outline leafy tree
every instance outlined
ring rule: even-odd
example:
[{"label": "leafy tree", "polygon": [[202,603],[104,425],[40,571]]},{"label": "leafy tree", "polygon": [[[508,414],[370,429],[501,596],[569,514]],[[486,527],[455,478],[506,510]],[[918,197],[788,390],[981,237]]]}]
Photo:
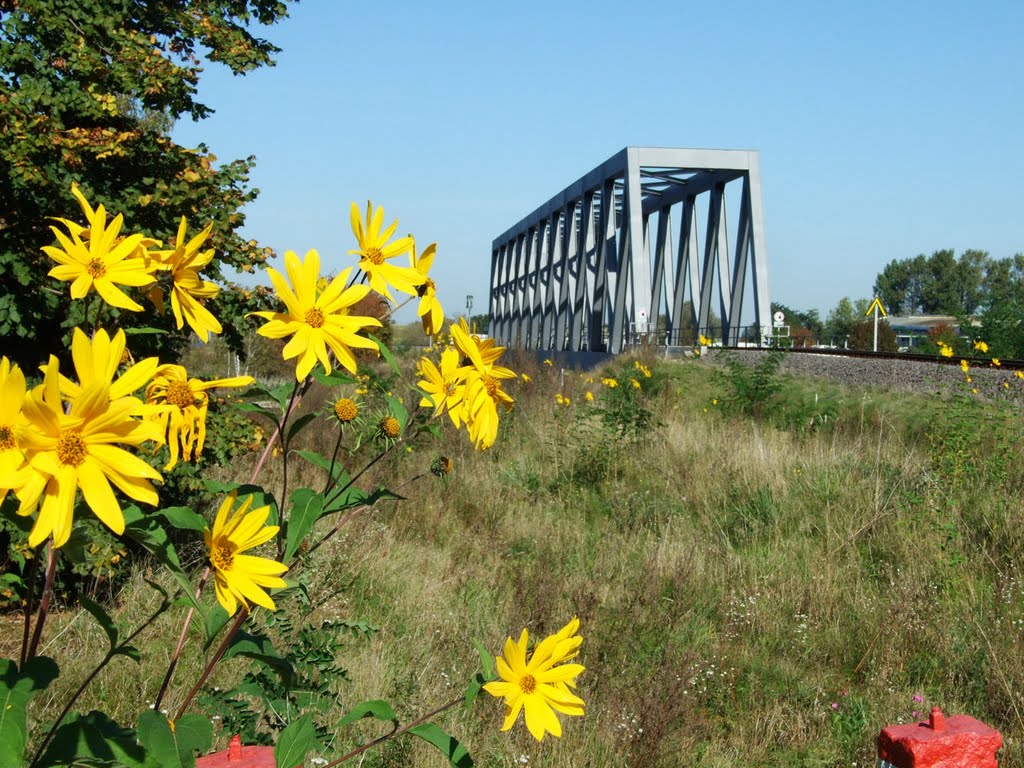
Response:
[{"label": "leafy tree", "polygon": [[968,249],[957,258],[951,249],[937,250],[929,256],[921,254],[911,259],[891,261],[877,277],[874,286],[875,293],[891,313],[901,315],[921,313],[960,316],[974,314],[984,302],[985,277],[991,261],[987,252]]},{"label": "leafy tree", "polygon": [[[874,318],[859,321],[853,325],[849,339],[849,344],[851,349],[862,351],[872,351],[874,347]],[[887,320],[879,318],[878,327],[878,352],[898,352],[896,335]]]},{"label": "leafy tree", "polygon": [[817,309],[803,311],[795,310],[781,303],[771,302],[771,308],[772,314],[780,310],[786,317],[785,323],[793,329],[805,329],[807,333],[803,336],[817,337],[821,335],[824,327]]},{"label": "leafy tree", "polygon": [[829,313],[824,324],[824,336],[835,344],[842,344],[851,333],[854,325],[863,319],[867,306],[867,300],[861,299],[853,301],[848,297],[843,297]]},{"label": "leafy tree", "polygon": [[[168,128],[182,115],[201,120],[213,110],[197,100],[197,85],[204,60],[222,62],[238,75],[271,63],[277,48],[249,32],[251,23],[272,24],[286,15],[286,3],[275,0],[150,0],[144,3],[122,0],[0,0],[0,279],[5,289],[0,299],[0,329],[6,354],[32,369],[44,347],[36,339],[52,336],[55,325],[67,330],[82,319],[82,308],[68,301],[68,289],[45,277],[53,264],[39,249],[53,241],[46,217],[58,216],[81,222],[81,212],[69,189],[76,181],[92,204],[124,215],[124,229],[170,241],[183,214],[192,233],[213,221],[212,245],[218,254],[204,276],[217,282],[227,267],[250,272],[263,265],[270,252],[238,234],[245,217],[239,210],[258,193],[246,186],[253,158],[217,164],[207,147],[184,148],[169,139]],[[144,336],[162,352],[182,342],[182,335]],[[236,297],[221,303],[241,313],[250,308]],[[129,327],[136,319],[128,312],[117,321]],[[226,330],[233,318],[221,317]]]}]

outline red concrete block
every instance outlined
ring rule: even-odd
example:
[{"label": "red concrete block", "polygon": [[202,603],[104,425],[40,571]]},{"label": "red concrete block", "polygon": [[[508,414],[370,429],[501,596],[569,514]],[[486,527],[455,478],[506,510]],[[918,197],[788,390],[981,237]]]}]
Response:
[{"label": "red concrete block", "polygon": [[1002,747],[1002,736],[998,731],[967,715],[956,715],[945,718],[939,707],[933,707],[929,721],[913,724],[888,726],[882,730],[878,740],[878,758],[888,764],[900,768],[997,768],[996,752]]}]

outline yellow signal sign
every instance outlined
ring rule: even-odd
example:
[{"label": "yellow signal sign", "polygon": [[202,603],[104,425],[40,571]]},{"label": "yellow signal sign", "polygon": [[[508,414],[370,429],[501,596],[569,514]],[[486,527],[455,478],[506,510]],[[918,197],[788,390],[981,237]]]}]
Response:
[{"label": "yellow signal sign", "polygon": [[878,313],[879,311],[883,317],[887,317],[887,313],[880,301],[878,297],[875,297],[872,303],[866,312],[866,316],[870,316],[877,309]]}]

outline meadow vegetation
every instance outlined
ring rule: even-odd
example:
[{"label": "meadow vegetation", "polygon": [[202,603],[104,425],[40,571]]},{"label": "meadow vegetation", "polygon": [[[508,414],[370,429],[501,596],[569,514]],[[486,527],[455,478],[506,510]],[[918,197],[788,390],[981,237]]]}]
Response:
[{"label": "meadow vegetation", "polygon": [[[1002,766],[1024,765],[1024,653],[1024,582],[1019,500],[1022,476],[1019,411],[963,393],[950,397],[897,394],[779,377],[774,368],[715,367],[701,360],[617,359],[598,371],[571,371],[521,355],[509,364],[524,377],[505,388],[517,399],[492,450],[476,452],[466,440],[452,441],[451,473],[428,471],[438,458],[419,449],[395,451],[370,471],[407,500],[381,502],[361,512],[305,560],[300,578],[306,587],[253,619],[315,683],[301,698],[285,690],[263,699],[241,695],[248,662],[239,657],[218,667],[199,704],[219,718],[218,744],[236,731],[258,740],[284,707],[317,706],[324,722],[337,722],[355,701],[388,699],[404,722],[460,693],[479,666],[474,639],[495,653],[512,627],[527,626],[539,636],[555,632],[575,613],[583,639],[579,691],[587,703],[586,717],[564,721],[564,738],[537,743],[523,728],[501,733],[502,707],[492,699],[440,715],[439,725],[460,737],[480,766],[873,766],[879,728],[925,716],[932,705],[972,715],[1003,731]],[[78,649],[47,697],[37,723],[52,718],[71,684],[99,658],[101,631],[78,609],[52,616],[47,643]],[[121,659],[111,664],[79,705],[129,717],[136,701],[153,701],[162,672]],[[147,598],[151,564],[139,554],[94,583],[121,623],[137,625]],[[415,740],[395,740],[362,756],[364,766],[446,765],[437,751]],[[235,452],[204,471],[212,480],[245,480],[259,455],[232,438]],[[208,651],[198,641],[186,647],[177,677],[194,680]],[[374,737],[381,727],[359,722],[322,734],[325,742]],[[171,647],[181,624],[168,618],[146,640],[142,650]],[[322,413],[339,394],[317,388],[303,400],[300,413]],[[334,438],[320,428],[302,432],[303,447],[330,455]],[[307,464],[291,482],[314,484],[322,471]],[[268,489],[281,480],[279,456],[262,477]],[[165,703],[173,711],[185,691],[171,688]]]}]

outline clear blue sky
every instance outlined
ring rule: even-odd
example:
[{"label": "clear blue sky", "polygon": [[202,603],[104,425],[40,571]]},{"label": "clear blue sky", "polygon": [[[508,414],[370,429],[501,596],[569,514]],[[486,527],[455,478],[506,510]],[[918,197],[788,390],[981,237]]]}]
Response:
[{"label": "clear blue sky", "polygon": [[1024,77],[1023,0],[864,2],[603,2],[516,3],[302,0],[283,22],[260,32],[281,48],[276,67],[233,78],[221,65],[209,64],[199,93],[217,114],[196,124],[184,120],[175,127],[175,139],[189,147],[204,141],[221,160],[256,155],[252,181],[263,193],[247,211],[246,235],[279,251],[317,249],[330,270],[351,264],[348,205],[371,199],[421,243],[439,242],[434,274],[448,315],[463,311],[466,293],[476,296],[475,312],[486,311],[491,242],[499,234],[574,180],[627,145],[753,149],[760,150],[771,298],[797,309],[819,308],[824,316],[842,296],[869,297],[875,276],[889,261],[943,248],[988,250],[996,258],[1024,251]]}]

